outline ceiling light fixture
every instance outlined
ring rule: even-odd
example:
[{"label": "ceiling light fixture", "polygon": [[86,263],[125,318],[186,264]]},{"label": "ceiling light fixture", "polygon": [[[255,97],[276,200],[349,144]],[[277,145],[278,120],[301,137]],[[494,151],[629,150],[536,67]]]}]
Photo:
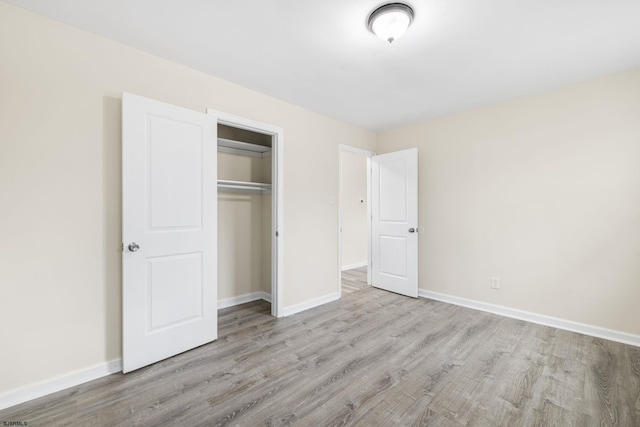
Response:
[{"label": "ceiling light fixture", "polygon": [[381,6],[372,11],[368,18],[367,23],[369,30],[380,38],[391,43],[404,34],[413,20],[414,14],[413,10],[409,5],[402,3],[389,3]]}]

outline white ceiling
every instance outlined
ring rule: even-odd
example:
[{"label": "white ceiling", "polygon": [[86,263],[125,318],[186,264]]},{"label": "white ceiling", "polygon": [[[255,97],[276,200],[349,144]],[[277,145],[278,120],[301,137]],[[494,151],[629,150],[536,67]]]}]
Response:
[{"label": "white ceiling", "polygon": [[7,2],[90,31],[238,84],[367,129],[379,131],[577,82],[640,66],[640,0],[410,0],[416,18],[405,35],[390,46],[367,31],[366,19],[371,10],[381,4],[379,0],[8,0]]}]

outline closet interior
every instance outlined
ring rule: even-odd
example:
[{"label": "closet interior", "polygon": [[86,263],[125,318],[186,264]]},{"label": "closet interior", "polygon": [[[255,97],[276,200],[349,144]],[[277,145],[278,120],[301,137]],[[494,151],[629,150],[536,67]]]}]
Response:
[{"label": "closet interior", "polygon": [[270,302],[272,290],[272,219],[273,193],[272,189],[273,177],[273,136],[218,123],[218,295],[219,307],[226,307],[257,299],[264,299]]}]

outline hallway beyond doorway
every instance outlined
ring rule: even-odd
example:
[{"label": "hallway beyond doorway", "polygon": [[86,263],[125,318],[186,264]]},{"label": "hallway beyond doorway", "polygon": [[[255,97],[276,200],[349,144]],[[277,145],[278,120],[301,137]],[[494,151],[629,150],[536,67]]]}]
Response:
[{"label": "hallway beyond doorway", "polygon": [[353,269],[342,271],[341,275],[342,287],[342,294],[348,294],[370,288],[370,285],[367,284],[367,266]]}]

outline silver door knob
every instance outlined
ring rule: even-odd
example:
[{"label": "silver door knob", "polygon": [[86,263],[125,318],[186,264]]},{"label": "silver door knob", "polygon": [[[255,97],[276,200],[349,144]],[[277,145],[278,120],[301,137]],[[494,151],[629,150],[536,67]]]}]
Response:
[{"label": "silver door knob", "polygon": [[408,232],[410,233],[414,233],[416,231],[415,228],[411,227],[413,228],[409,228]]},{"label": "silver door knob", "polygon": [[137,243],[133,242],[128,245],[128,247],[129,251],[134,252],[138,251],[140,248],[140,247]]}]

